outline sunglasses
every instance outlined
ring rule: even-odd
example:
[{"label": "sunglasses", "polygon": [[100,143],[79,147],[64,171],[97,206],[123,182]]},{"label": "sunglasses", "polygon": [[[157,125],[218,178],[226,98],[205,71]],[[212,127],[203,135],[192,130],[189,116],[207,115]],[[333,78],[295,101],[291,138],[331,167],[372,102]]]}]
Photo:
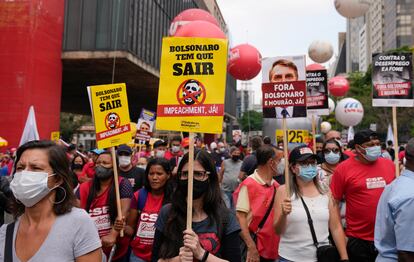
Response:
[{"label": "sunglasses", "polygon": [[328,154],[332,152],[336,154],[337,154],[341,151],[337,148],[332,148],[334,149],[324,149],[323,152],[324,154]]},{"label": "sunglasses", "polygon": [[[210,172],[206,171],[195,171],[194,169],[193,174],[193,178],[197,180],[202,181],[206,180],[209,176]],[[178,173],[178,175],[180,180],[187,180],[189,175],[188,176],[189,172],[187,171],[182,171]]]}]

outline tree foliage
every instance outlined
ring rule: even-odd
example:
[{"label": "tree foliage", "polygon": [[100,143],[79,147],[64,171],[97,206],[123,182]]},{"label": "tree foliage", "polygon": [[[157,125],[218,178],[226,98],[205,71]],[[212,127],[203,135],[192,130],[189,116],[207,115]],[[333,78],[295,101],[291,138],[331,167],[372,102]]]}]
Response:
[{"label": "tree foliage", "polygon": [[263,126],[263,117],[261,112],[259,112],[252,110],[250,110],[243,113],[242,117],[238,119],[238,121],[240,125],[243,132],[256,131],[261,131]]},{"label": "tree foliage", "polygon": [[76,131],[79,128],[83,125],[87,123],[91,123],[92,121],[91,116],[80,115],[69,113],[62,112],[60,115],[60,131],[61,137],[64,141],[69,142],[71,142],[73,135]]}]

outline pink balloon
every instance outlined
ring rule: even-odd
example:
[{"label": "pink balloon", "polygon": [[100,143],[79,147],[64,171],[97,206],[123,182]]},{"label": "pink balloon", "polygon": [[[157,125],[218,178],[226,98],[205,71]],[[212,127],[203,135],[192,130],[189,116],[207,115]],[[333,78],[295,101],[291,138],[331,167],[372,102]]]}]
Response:
[{"label": "pink balloon", "polygon": [[323,66],[317,63],[314,63],[306,66],[306,71],[311,71],[323,70],[327,69]]},{"label": "pink balloon", "polygon": [[261,69],[261,55],[259,51],[255,47],[248,44],[242,44],[231,48],[230,52],[228,64],[228,72],[235,78],[239,80],[249,80],[257,76]]},{"label": "pink balloon", "polygon": [[178,14],[172,21],[170,26],[169,33],[170,36],[174,36],[181,26],[193,21],[205,21],[213,24],[219,27],[219,24],[215,17],[208,12],[204,10],[200,9],[194,9],[196,8],[192,9],[187,9]]},{"label": "pink balloon", "polygon": [[227,37],[220,28],[213,24],[209,22],[203,21],[194,21],[181,26],[179,29],[175,34],[174,36],[177,37],[194,37],[213,38],[217,38],[226,39]]},{"label": "pink balloon", "polygon": [[345,77],[341,76],[335,76],[328,81],[328,89],[330,94],[337,97],[344,96],[345,96],[348,91],[350,87],[350,85],[348,81]]}]

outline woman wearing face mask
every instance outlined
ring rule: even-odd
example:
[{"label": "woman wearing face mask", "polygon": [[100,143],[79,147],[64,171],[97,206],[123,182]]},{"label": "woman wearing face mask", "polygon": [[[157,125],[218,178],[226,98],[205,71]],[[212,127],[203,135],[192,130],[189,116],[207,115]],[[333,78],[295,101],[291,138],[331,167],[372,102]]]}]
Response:
[{"label": "woman wearing face mask", "polygon": [[125,233],[133,238],[130,244],[132,251],[130,258],[130,262],[142,262],[151,260],[151,253],[155,230],[154,226],[160,210],[163,205],[169,202],[172,191],[171,185],[169,181],[171,174],[171,169],[169,163],[166,159],[156,158],[149,161],[146,171],[145,187],[136,192],[135,192],[131,202],[131,206],[127,221],[127,225],[125,229]]},{"label": "woman wearing face mask", "polygon": [[[116,244],[116,252],[112,261],[127,261],[128,257],[127,253],[129,242],[128,237],[119,237],[119,231],[123,229],[124,221],[118,219],[115,193],[115,189],[113,168],[116,168],[116,163],[112,163],[112,158],[110,152],[102,152],[97,158],[95,168],[95,175],[92,181],[89,181],[82,184],[76,194],[80,202],[80,207],[87,211],[98,229],[104,252],[108,257],[112,247]],[[133,193],[131,185],[127,179],[119,177],[119,187],[122,211],[122,217],[126,217],[129,209],[131,200]]]},{"label": "woman wearing face mask", "polygon": [[222,200],[217,175],[213,161],[209,153],[203,150],[196,150],[194,162],[194,179],[192,221],[192,226],[193,230],[186,230],[186,206],[189,160],[188,154],[185,154],[179,165],[177,179],[178,186],[172,196],[172,203],[164,206],[161,210],[155,225],[156,230],[152,255],[152,261],[193,261],[193,259],[200,261],[240,261],[240,249],[239,234],[240,228],[236,220],[235,215],[226,208]]},{"label": "woman wearing face mask", "polygon": [[319,182],[321,187],[324,192],[328,192],[331,180],[332,175],[335,170],[336,166],[340,163],[345,160],[341,149],[340,145],[337,140],[333,139],[328,139],[330,140],[325,141],[322,148],[323,158],[324,160],[321,165],[318,165],[318,174]]},{"label": "woman wearing face mask", "polygon": [[71,165],[70,167],[72,171],[76,176],[78,179],[79,183],[82,183],[86,181],[86,179],[80,175],[82,175],[82,170],[84,166],[86,163],[85,159],[81,156],[80,155],[76,155],[72,160]]},{"label": "woman wearing face mask", "polygon": [[235,190],[239,184],[238,178],[242,162],[240,159],[241,152],[237,147],[233,146],[230,149],[230,158],[223,161],[219,173],[219,181],[221,185],[222,190],[226,194],[228,201],[228,205],[226,202],[227,208],[234,209],[233,199],[232,195]]},{"label": "woman wearing face mask", "polygon": [[14,177],[10,185],[15,198],[13,198],[13,214],[16,220],[14,223],[0,227],[0,261],[102,261],[101,245],[97,230],[85,211],[74,207],[75,199],[70,178],[68,161],[64,149],[49,141],[31,141],[21,146],[17,151]]},{"label": "woman wearing face mask", "polygon": [[304,205],[305,203],[311,215],[319,246],[321,246],[329,244],[328,236],[330,230],[342,260],[347,262],[346,242],[345,237],[339,217],[328,195],[324,194],[317,180],[317,175],[316,156],[311,149],[305,146],[300,146],[292,150],[289,157],[290,181],[290,197],[286,197],[286,190],[285,185],[279,187],[276,196],[275,209],[275,219],[274,226],[276,233],[280,235],[279,252],[280,258],[280,262],[292,261],[309,262],[313,262],[317,261],[316,250],[310,229]]}]

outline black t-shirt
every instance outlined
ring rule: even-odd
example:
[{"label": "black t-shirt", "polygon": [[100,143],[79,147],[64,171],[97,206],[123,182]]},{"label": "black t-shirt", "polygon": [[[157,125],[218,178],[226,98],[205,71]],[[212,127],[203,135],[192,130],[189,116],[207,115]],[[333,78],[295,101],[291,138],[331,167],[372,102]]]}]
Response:
[{"label": "black t-shirt", "polygon": [[120,171],[119,175],[122,177],[127,178],[131,184],[134,192],[143,187],[145,183],[145,170],[141,168],[135,167],[134,167],[129,170],[130,171],[125,172],[121,170]]},{"label": "black t-shirt", "polygon": [[230,157],[226,152],[222,153],[218,153],[215,151],[211,153],[212,156],[214,160],[215,164],[216,167],[220,167],[222,163],[222,161],[229,158]]}]

